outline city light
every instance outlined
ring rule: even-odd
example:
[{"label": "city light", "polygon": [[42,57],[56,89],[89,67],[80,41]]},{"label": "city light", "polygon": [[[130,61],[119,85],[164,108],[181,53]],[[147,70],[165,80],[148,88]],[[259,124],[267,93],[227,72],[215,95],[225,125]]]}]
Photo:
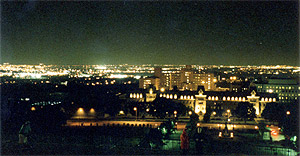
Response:
[{"label": "city light", "polygon": [[192,115],[192,111],[189,111],[188,114],[191,115]]},{"label": "city light", "polygon": [[94,114],[95,114],[95,112],[94,108],[91,108],[89,112],[89,113]]},{"label": "city light", "polygon": [[286,114],[289,115],[290,115],[290,111],[287,111]]},{"label": "city light", "polygon": [[35,107],[31,107],[31,111],[35,111],[37,109]]},{"label": "city light", "polygon": [[274,130],[271,130],[271,135],[276,136],[279,134]]},{"label": "city light", "polygon": [[77,115],[84,115],[84,109],[83,108],[79,108],[77,111]]}]

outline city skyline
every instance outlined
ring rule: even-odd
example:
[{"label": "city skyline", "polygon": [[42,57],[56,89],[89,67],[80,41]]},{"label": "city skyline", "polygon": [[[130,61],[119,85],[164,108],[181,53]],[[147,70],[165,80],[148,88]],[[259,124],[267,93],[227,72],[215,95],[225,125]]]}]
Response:
[{"label": "city skyline", "polygon": [[35,1],[23,2],[7,2],[2,2],[1,21],[1,63],[8,62],[14,64],[37,64],[41,63],[50,64],[172,64],[227,65],[286,65],[299,66],[298,10],[300,5],[297,1],[285,2],[261,2],[183,2],[179,1],[159,2],[121,2],[39,2]]}]

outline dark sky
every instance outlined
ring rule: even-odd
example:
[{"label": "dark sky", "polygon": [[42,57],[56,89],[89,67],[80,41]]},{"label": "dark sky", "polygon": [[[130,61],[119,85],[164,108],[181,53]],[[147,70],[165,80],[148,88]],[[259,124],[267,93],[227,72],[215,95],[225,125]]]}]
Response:
[{"label": "dark sky", "polygon": [[299,25],[298,21],[299,13],[299,1],[286,2],[282,1],[268,2],[264,1],[246,2],[226,2],[222,1],[208,2],[201,1],[191,2],[174,1],[164,2],[139,2],[135,1],[105,2],[51,2],[31,1],[29,2],[1,2],[1,63],[8,62],[14,64],[36,64],[40,63],[51,64],[173,64],[190,64],[209,65],[213,64],[234,65],[275,65],[279,64],[294,65],[299,65]]}]

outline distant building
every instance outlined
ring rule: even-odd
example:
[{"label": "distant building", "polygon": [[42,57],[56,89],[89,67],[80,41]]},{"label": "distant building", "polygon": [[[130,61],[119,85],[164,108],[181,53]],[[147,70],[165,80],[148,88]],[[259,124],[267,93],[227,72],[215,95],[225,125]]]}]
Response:
[{"label": "distant building", "polygon": [[279,102],[284,103],[292,103],[296,101],[300,96],[300,87],[296,80],[292,79],[269,79],[267,83],[264,83],[256,84],[258,93],[259,92],[271,93],[275,93],[278,94]]},{"label": "distant building", "polygon": [[139,88],[144,88],[142,89],[150,88],[152,86],[156,88],[154,89],[158,90],[160,87],[160,80],[159,78],[154,76],[155,77],[151,77],[143,78],[139,79]]},{"label": "distant building", "polygon": [[185,105],[194,109],[195,113],[202,114],[206,113],[207,109],[224,111],[228,110],[235,110],[239,102],[247,102],[252,103],[256,111],[256,116],[260,116],[266,105],[266,103],[273,102],[277,102],[278,99],[276,94],[270,93],[257,93],[253,90],[252,92],[240,92],[218,91],[220,92],[214,91],[203,91],[201,88],[198,92],[196,91],[179,91],[171,90],[157,91],[153,91],[153,88],[148,90],[144,90],[134,91],[127,94],[127,99],[135,101],[144,102],[151,102],[158,98],[164,98],[174,100],[182,103]]},{"label": "distant building", "polygon": [[[204,86],[205,90],[214,90],[216,89],[215,82],[217,81],[213,73],[200,73],[198,70],[192,69],[191,65],[187,65],[186,68],[183,68],[179,70],[173,69],[171,70],[167,68],[166,69],[162,68],[155,68],[154,70],[154,74],[155,78],[148,78],[150,79],[145,78],[140,81],[139,88],[144,88],[151,84],[151,85],[155,86],[156,88],[157,90],[163,88],[167,90],[174,90],[172,89],[176,88],[179,90],[185,90],[196,91],[199,85],[200,86]],[[159,87],[156,87],[158,83],[159,81]],[[158,78],[159,80],[155,79]]]}]

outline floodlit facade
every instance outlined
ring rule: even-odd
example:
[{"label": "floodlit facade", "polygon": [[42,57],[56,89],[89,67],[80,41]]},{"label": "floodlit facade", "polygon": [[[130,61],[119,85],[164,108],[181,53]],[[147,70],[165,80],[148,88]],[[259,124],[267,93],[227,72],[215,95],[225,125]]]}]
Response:
[{"label": "floodlit facade", "polygon": [[154,92],[152,88],[146,90],[134,91],[127,94],[127,99],[135,101],[144,102],[151,102],[158,98],[164,98],[172,100],[183,103],[185,105],[194,109],[195,113],[202,115],[206,113],[207,109],[216,110],[216,109],[221,110],[235,110],[239,102],[248,102],[252,104],[256,110],[256,114],[259,118],[267,103],[274,102],[278,101],[277,95],[273,93],[257,93],[253,90],[252,92],[244,92],[214,91],[204,91],[201,89],[198,91],[176,91],[172,90],[156,91]]}]

